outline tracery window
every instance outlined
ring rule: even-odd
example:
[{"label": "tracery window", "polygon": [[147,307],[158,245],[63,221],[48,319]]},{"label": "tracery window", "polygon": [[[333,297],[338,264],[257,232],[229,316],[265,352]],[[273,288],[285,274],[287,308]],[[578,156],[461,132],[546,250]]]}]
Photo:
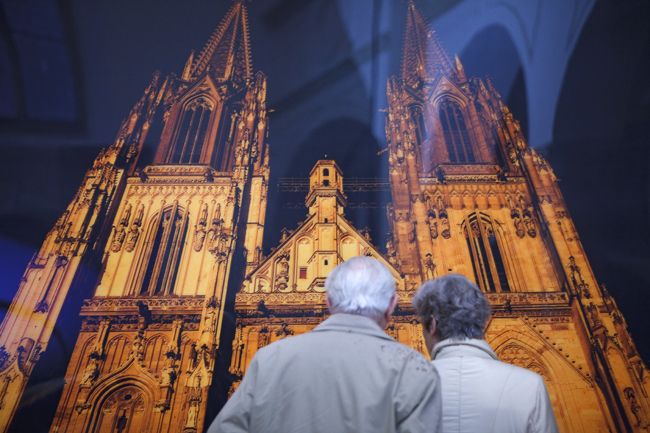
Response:
[{"label": "tracery window", "polygon": [[132,433],[139,432],[146,427],[148,419],[147,412],[152,409],[147,407],[147,401],[143,391],[134,386],[127,386],[112,393],[103,403],[97,414],[96,427],[91,431],[98,432],[107,432]]},{"label": "tracery window", "polygon": [[173,291],[177,276],[187,231],[187,219],[184,212],[179,209],[177,204],[162,213],[162,218],[156,218],[153,223],[154,228],[146,245],[150,250],[148,263],[144,277],[140,294],[152,296],[164,296],[174,292]]},{"label": "tracery window", "polygon": [[510,288],[503,259],[501,253],[492,222],[489,216],[480,212],[476,212],[469,215],[468,220],[465,220],[462,225],[471,257],[474,272],[477,283],[482,290],[486,292],[510,292]]},{"label": "tracery window", "polygon": [[206,98],[197,98],[186,105],[182,117],[181,126],[179,130],[170,163],[179,164],[194,164],[199,163],[205,140],[212,111],[212,105]]},{"label": "tracery window", "polygon": [[439,112],[445,141],[449,157],[450,162],[454,163],[459,162],[475,162],[475,158],[460,105],[456,102],[447,100],[441,104]]}]

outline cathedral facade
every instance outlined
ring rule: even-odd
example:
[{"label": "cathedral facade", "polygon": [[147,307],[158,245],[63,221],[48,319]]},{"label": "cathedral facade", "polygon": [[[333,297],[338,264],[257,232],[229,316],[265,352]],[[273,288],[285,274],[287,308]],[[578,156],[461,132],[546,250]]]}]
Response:
[{"label": "cathedral facade", "polygon": [[[385,252],[373,245],[369,236],[345,218],[344,174],[334,160],[323,159],[313,163],[305,204],[309,214],[296,230],[283,232],[281,242],[265,257],[262,244],[269,179],[269,154],[265,75],[252,69],[246,5],[236,0],[200,54],[190,56],[180,77],[157,74],[123,123],[113,145],[99,154],[71,203],[28,266],[14,301],[0,329],[0,427],[8,431],[36,363],[46,350],[65,302],[75,293],[83,292],[82,321],[50,432],[201,432],[208,426],[211,411],[236,389],[256,351],[273,341],[310,331],[328,315],[324,300],[324,280],[331,269],[351,257],[365,255],[383,262],[394,275],[399,302],[387,334],[427,356],[419,322],[409,302],[421,282],[455,271],[468,277],[485,292],[494,309],[485,336],[501,360],[535,371],[545,379],[561,432],[645,431],[650,425],[650,379],[613,298],[596,281],[551,169],[545,159],[526,144],[520,127],[488,79],[467,78],[459,59],[451,59],[412,2],[408,4],[400,73],[387,82],[386,138],[392,202],[387,209],[389,236]],[[137,164],[147,136],[158,144],[152,165]],[[99,278],[88,269],[99,269]]]}]

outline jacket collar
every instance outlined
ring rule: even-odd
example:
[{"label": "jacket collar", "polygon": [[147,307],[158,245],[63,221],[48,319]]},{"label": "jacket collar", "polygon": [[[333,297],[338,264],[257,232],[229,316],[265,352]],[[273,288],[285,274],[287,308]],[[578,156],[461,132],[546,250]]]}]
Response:
[{"label": "jacket collar", "polygon": [[332,314],[332,315],[312,330],[312,332],[333,331],[356,333],[365,334],[389,340],[394,340],[389,336],[380,328],[378,324],[371,319],[367,317],[360,315],[340,313]]},{"label": "jacket collar", "polygon": [[436,344],[433,349],[431,355],[431,360],[437,360],[446,358],[470,356],[498,360],[497,356],[487,342],[483,340],[473,339],[466,339],[462,340],[453,338],[444,340]]}]

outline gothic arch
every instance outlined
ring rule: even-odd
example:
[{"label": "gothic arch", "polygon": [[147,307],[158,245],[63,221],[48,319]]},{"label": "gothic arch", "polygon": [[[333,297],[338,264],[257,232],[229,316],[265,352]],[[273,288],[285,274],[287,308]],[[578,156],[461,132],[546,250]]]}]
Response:
[{"label": "gothic arch", "polygon": [[105,352],[106,353],[101,370],[101,375],[107,375],[122,365],[128,358],[131,348],[131,342],[127,335],[122,334],[118,334],[107,342]]},{"label": "gothic arch", "polygon": [[[135,376],[130,376],[115,382],[111,381],[95,388],[87,400],[92,411],[88,419],[86,432],[100,432],[104,426],[103,422],[112,423],[111,430],[115,430],[119,418],[124,417],[127,421],[137,419],[137,426],[127,422],[126,428],[121,431],[134,433],[140,430],[134,427],[151,425],[151,419],[154,414],[154,403],[156,399],[152,391],[157,384],[141,379]],[[115,411],[109,412],[114,407]],[[121,407],[123,412],[119,412]],[[112,417],[108,419],[107,415]]]},{"label": "gothic arch", "polygon": [[149,338],[145,341],[143,353],[144,355],[144,363],[153,374],[158,374],[164,365],[164,361],[166,358],[167,348],[169,341],[165,335],[161,333],[157,333]]},{"label": "gothic arch", "polygon": [[93,346],[96,340],[96,335],[93,335],[84,342],[80,351],[81,355],[78,359],[75,372],[73,377],[77,379],[82,378],[84,370],[88,364],[90,355],[93,351]]},{"label": "gothic arch", "polygon": [[[132,266],[140,271],[133,275],[130,285],[129,294],[145,296],[165,296],[174,293],[182,259],[191,248],[186,248],[188,240],[190,212],[176,202],[155,212],[148,219],[145,239],[140,244],[138,255]],[[164,220],[161,223],[161,215]]]},{"label": "gothic arch", "polygon": [[611,375],[621,393],[625,388],[630,387],[636,389],[637,380],[631,373],[631,369],[628,363],[627,358],[623,352],[619,348],[614,346],[610,341],[609,346],[605,351],[609,364],[612,365],[611,372],[627,372],[627,375],[621,376]]},{"label": "gothic arch", "polygon": [[173,164],[196,164],[201,163],[206,141],[210,139],[209,134],[212,125],[214,121],[215,101],[205,93],[191,96],[182,102],[178,114],[178,119],[169,150],[167,162]]},{"label": "gothic arch", "polygon": [[308,235],[306,234],[301,236],[297,239],[295,243],[296,259],[296,263],[302,266],[306,266],[311,256],[313,249],[313,239]]},{"label": "gothic arch", "polygon": [[418,101],[412,103],[407,106],[407,109],[412,121],[414,127],[415,137],[414,137],[417,144],[418,148],[422,148],[422,144],[427,141],[430,135],[426,120],[428,113],[425,112],[426,108],[426,105]]},{"label": "gothic arch", "polygon": [[266,277],[257,276],[257,283],[255,287],[253,287],[253,292],[256,293],[270,293],[271,291],[272,286],[269,279]]},{"label": "gothic arch", "polygon": [[433,95],[431,102],[434,109],[433,113],[438,113],[442,104],[449,102],[458,104],[463,111],[466,112],[467,106],[468,101],[465,95],[464,95],[458,91],[450,84],[451,89],[449,90],[442,91]]},{"label": "gothic arch", "polygon": [[507,249],[502,239],[503,233],[500,229],[500,224],[486,213],[477,211],[468,214],[466,218],[461,222],[461,231],[465,237],[477,285],[485,292],[510,292],[512,288],[510,282],[514,280],[512,267],[514,263],[506,257]]},{"label": "gothic arch", "polygon": [[532,353],[539,364],[543,366],[549,373],[551,378],[555,380],[566,381],[568,377],[566,368],[569,367],[570,370],[577,374],[584,380],[589,383],[588,379],[575,371],[559,354],[536,335],[531,332],[524,332],[514,329],[507,329],[487,341],[498,355],[509,344],[516,344]]},{"label": "gothic arch", "polygon": [[341,258],[345,261],[351,258],[359,255],[359,246],[357,241],[353,235],[346,235],[341,239],[340,244],[340,252]]}]

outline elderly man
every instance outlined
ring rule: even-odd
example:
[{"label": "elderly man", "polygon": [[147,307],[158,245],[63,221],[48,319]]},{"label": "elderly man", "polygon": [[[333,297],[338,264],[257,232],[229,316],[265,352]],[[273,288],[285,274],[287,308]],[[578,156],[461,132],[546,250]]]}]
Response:
[{"label": "elderly man", "polygon": [[559,432],[545,384],[541,376],[525,369],[500,362],[491,348],[484,340],[483,330],[490,315],[490,304],[478,287],[462,275],[450,274],[423,284],[413,299],[413,305],[422,322],[426,345],[431,354],[431,358],[441,377],[443,402],[443,432],[533,432],[538,433]]},{"label": "elderly man", "polygon": [[207,433],[226,432],[324,432],[439,432],[441,405],[439,379],[434,367],[419,353],[395,341],[383,332],[397,304],[394,279],[386,267],[376,260],[366,257],[355,257],[336,267],[325,280],[326,300],[331,316],[309,333],[280,340],[260,349],[253,358],[242,382],[209,429]]}]

